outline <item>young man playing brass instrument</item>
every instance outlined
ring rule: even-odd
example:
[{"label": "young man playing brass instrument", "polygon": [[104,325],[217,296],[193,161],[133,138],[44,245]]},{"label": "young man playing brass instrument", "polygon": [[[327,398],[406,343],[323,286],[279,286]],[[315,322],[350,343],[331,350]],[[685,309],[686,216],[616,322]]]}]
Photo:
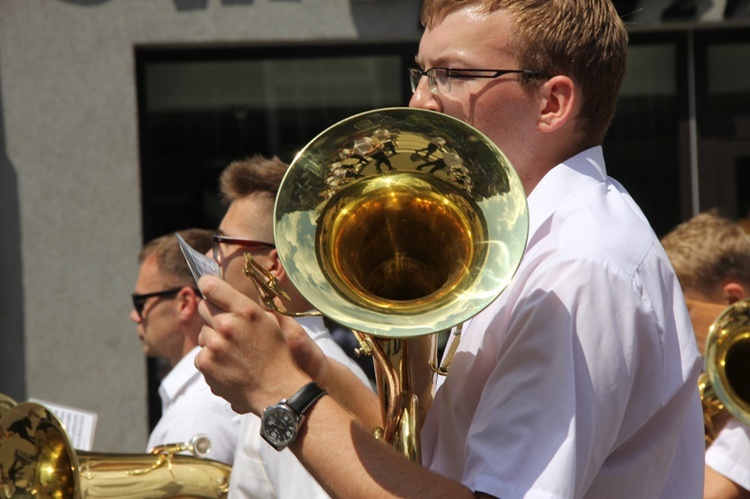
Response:
[{"label": "young man playing brass instrument", "polygon": [[[277,159],[256,155],[249,158],[233,162],[225,169],[220,178],[220,190],[228,203],[228,208],[213,239],[211,255],[220,265],[224,280],[256,303],[259,298],[253,280],[245,275],[246,253],[250,253],[254,261],[276,277],[291,299],[282,304],[291,313],[303,313],[313,308],[291,283],[275,249],[273,227],[273,209],[275,196],[288,165]],[[260,437],[260,419],[253,414],[244,414],[230,483],[229,496],[233,499],[245,497],[255,499],[296,497],[323,498],[328,496],[288,449],[279,452],[271,447]],[[358,365],[350,359],[334,340],[320,317],[300,317],[296,322],[301,325],[300,340],[309,341],[333,363],[348,371],[362,387],[369,386],[369,381]],[[375,395],[369,390],[369,396]]]},{"label": "young man playing brass instrument", "polygon": [[[740,225],[714,212],[702,213],[679,225],[662,239],[662,243],[672,263],[683,290],[690,312],[699,346],[704,349],[709,327],[726,307],[747,298],[750,291],[750,238]],[[706,451],[704,499],[729,499],[750,498],[750,428],[731,417]]]},{"label": "young man playing brass instrument", "polygon": [[207,324],[202,333],[203,349],[195,362],[217,394],[229,399],[237,410],[259,415],[302,388],[329,395],[313,399],[290,448],[328,493],[334,497],[671,498],[699,498],[703,489],[703,443],[701,410],[696,383],[700,368],[700,358],[679,284],[665,254],[644,216],[621,185],[607,176],[600,144],[612,117],[626,66],[627,33],[610,0],[425,0],[421,17],[425,28],[411,75],[414,91],[410,106],[443,112],[471,124],[497,144],[517,170],[529,200],[530,230],[525,254],[509,287],[486,309],[467,323],[449,371],[437,388],[422,431],[422,465],[408,461],[372,436],[369,429],[382,423],[367,400],[310,342],[300,342],[300,329],[292,319],[269,314],[220,280],[204,276],[199,284],[207,299],[201,310]]}]

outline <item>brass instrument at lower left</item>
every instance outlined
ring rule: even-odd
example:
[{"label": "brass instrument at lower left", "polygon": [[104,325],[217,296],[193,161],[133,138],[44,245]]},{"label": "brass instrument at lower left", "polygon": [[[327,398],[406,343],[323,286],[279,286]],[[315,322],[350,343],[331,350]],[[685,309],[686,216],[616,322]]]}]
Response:
[{"label": "brass instrument at lower left", "polygon": [[[117,497],[122,499],[169,498],[187,497],[196,498],[227,498],[231,467],[218,461],[197,457],[205,450],[206,439],[198,438],[184,444],[176,444],[155,448],[152,453],[135,454],[98,453],[75,450],[62,424],[52,412],[40,404],[29,402],[13,404],[12,400],[5,398],[7,402],[0,413],[0,498],[19,498],[92,499]],[[176,454],[184,451],[192,452],[194,456]]]},{"label": "brass instrument at lower left", "polygon": [[13,399],[4,394],[0,393],[0,418],[9,410],[18,403]]}]

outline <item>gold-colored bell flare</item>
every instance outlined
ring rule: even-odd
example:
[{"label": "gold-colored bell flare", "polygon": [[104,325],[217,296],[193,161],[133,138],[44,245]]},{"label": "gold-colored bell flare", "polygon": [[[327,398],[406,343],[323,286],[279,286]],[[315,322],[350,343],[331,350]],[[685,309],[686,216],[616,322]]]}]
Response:
[{"label": "gold-colored bell flare", "polygon": [[279,189],[275,209],[275,240],[282,263],[297,288],[316,309],[327,317],[354,330],[382,337],[411,337],[446,330],[474,316],[492,302],[508,284],[524,252],[528,230],[528,213],[525,194],[516,172],[502,152],[481,132],[461,121],[439,112],[408,108],[385,108],[358,114],[333,125],[307,144],[295,157]]},{"label": "gold-colored bell flare", "polygon": [[0,498],[101,499],[105,498],[136,499],[162,497],[227,498],[231,467],[221,462],[173,453],[187,449],[186,445],[167,446],[159,452],[148,454],[131,454],[97,453],[74,450],[64,427],[51,411],[39,404],[25,401],[6,408],[0,418]]},{"label": "gold-colored bell flare", "polygon": [[710,326],[705,349],[705,372],[699,380],[699,385],[707,430],[706,435],[707,445],[717,436],[711,421],[727,412],[744,424],[750,426],[750,300],[742,300],[726,308]]},{"label": "gold-colored bell flare", "polygon": [[[355,331],[361,351],[373,356],[384,424],[373,433],[410,459],[420,461],[419,436],[421,425],[432,400],[434,372],[446,373],[448,362],[436,369],[436,334],[461,324],[488,306],[509,283],[525,250],[528,228],[526,196],[518,176],[505,155],[481,132],[461,121],[441,113],[411,108],[385,108],[358,114],[333,125],[308,143],[296,156],[283,179],[276,200],[274,222],[276,247],[287,274],[304,297],[323,315]],[[246,273],[255,280],[267,305],[275,310],[275,283],[269,283],[248,263]]]},{"label": "gold-colored bell flare", "polygon": [[4,394],[0,393],[0,418],[10,409],[16,405],[17,403],[15,400]]}]

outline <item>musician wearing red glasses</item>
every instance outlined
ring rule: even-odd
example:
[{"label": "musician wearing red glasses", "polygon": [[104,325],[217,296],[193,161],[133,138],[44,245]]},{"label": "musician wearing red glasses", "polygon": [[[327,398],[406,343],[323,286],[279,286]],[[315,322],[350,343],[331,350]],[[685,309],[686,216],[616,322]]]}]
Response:
[{"label": "musician wearing red glasses", "polygon": [[[230,164],[220,176],[220,188],[228,207],[217,232],[213,237],[213,246],[210,254],[220,265],[223,279],[252,300],[258,302],[259,294],[252,280],[245,275],[246,254],[250,254],[257,264],[275,277],[291,298],[280,304],[291,313],[308,312],[312,307],[290,281],[275,249],[273,225],[274,198],[288,166],[277,158],[269,159],[258,155]],[[261,438],[259,418],[251,413],[242,417],[241,432],[230,482],[229,497],[234,498],[324,498],[329,496],[305,469],[289,449],[278,451]],[[317,348],[339,368],[347,370],[364,390],[374,396],[365,373],[342,349],[334,340],[321,317],[301,317],[292,321],[302,326],[297,332],[302,335],[299,341],[312,339]]]}]

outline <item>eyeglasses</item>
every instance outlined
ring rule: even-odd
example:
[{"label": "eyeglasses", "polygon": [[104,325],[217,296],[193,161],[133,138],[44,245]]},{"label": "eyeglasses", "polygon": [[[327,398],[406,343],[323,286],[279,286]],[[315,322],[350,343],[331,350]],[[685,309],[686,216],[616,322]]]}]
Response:
[{"label": "eyeglasses", "polygon": [[423,75],[427,76],[430,90],[434,94],[448,94],[451,90],[451,79],[465,79],[480,78],[493,79],[508,74],[519,74],[529,77],[552,78],[547,72],[525,69],[514,70],[494,69],[462,69],[438,67],[435,67],[425,70],[418,68],[408,68],[412,92],[415,92]]},{"label": "eyeglasses", "polygon": [[[185,286],[177,287],[155,292],[142,294],[132,294],[132,298],[133,306],[140,319],[143,319],[143,310],[148,299],[154,297],[164,297],[172,295],[175,295],[181,291]],[[200,294],[198,290],[195,291]]]},{"label": "eyeglasses", "polygon": [[220,263],[221,249],[219,244],[230,244],[248,248],[265,247],[274,249],[276,248],[275,244],[243,238],[229,237],[218,234],[214,234],[212,240],[212,252],[214,260]]}]

